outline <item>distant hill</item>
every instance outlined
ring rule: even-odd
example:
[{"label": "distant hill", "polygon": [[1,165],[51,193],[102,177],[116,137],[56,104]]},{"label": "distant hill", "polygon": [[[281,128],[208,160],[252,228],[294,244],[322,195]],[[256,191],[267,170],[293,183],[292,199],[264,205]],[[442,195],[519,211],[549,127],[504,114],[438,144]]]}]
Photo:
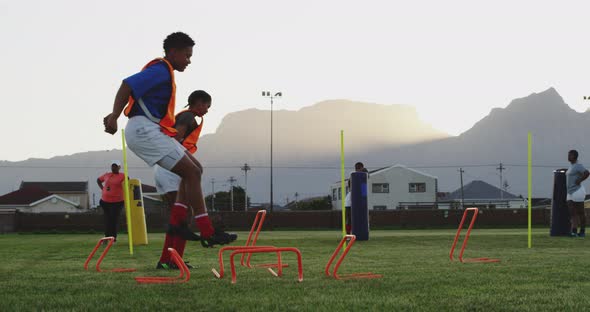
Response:
[{"label": "distant hill", "polygon": [[[398,146],[448,137],[449,136],[420,121],[414,108],[403,105],[383,105],[340,100],[322,102],[298,111],[274,111],[274,166],[314,164],[333,155],[339,155],[339,130],[345,129],[348,151],[360,151],[384,146]],[[220,182],[232,176],[241,177],[239,166],[247,162],[254,167],[249,174],[249,190],[254,202],[266,201],[270,157],[270,111],[251,109],[229,114],[225,117],[215,133],[202,136],[199,145],[198,157],[206,167],[204,184],[206,192],[210,192],[212,184],[206,183],[213,177],[220,181],[215,189],[228,188]],[[0,162],[2,173],[0,180],[0,193],[8,192],[18,187],[21,180],[89,180],[92,192],[98,194],[99,190],[94,182],[97,176],[108,170],[110,159],[121,159],[121,150],[88,152],[45,159],[31,159],[19,162]],[[153,184],[153,173],[131,152],[129,157],[130,175],[141,178],[143,182]],[[277,198],[281,198],[286,181],[298,183],[302,180],[299,173],[286,172],[279,168],[275,171]],[[300,193],[326,193],[326,187],[321,186]]]},{"label": "distant hill", "polygon": [[[273,157],[275,162],[287,164],[294,162],[310,163],[309,160],[339,154],[339,134],[341,129],[345,131],[347,152],[356,152],[386,146],[399,146],[449,137],[449,135],[434,129],[420,120],[413,107],[402,105],[384,105],[342,100],[324,101],[297,111],[280,110],[273,113]],[[212,163],[223,163],[223,161],[268,164],[270,160],[270,111],[251,109],[228,114],[222,121],[215,133],[204,136],[199,142],[200,156],[205,161]]]},{"label": "distant hill", "polygon": [[[527,131],[533,132],[534,195],[538,197],[551,196],[552,170],[567,165],[567,150],[575,148],[580,151],[582,162],[590,166],[590,146],[586,137],[590,134],[590,111],[580,114],[569,107],[554,88],[514,100],[505,109],[497,108],[460,136],[451,137],[420,121],[414,108],[402,105],[385,105],[339,100],[322,102],[296,111],[274,111],[274,179],[275,203],[284,204],[287,198],[293,199],[296,192],[302,198],[328,194],[330,183],[340,179],[339,130],[345,129],[346,165],[351,168],[355,161],[363,161],[369,169],[399,163],[416,167],[425,172],[439,177],[439,191],[453,191],[459,187],[458,166],[465,168],[464,183],[474,180],[483,180],[495,186],[500,184],[497,167],[501,161],[506,167],[503,176],[510,183],[509,193],[526,196],[526,171]],[[211,192],[211,179],[216,178],[215,190],[230,189],[225,181],[231,176],[237,177],[239,185],[244,185],[244,175],[240,168],[246,162],[253,168],[248,173],[248,192],[254,202],[267,202],[269,191],[270,112],[251,109],[228,114],[214,133],[203,136],[199,144],[198,157],[206,167],[203,184],[206,194]],[[93,193],[98,193],[98,187],[94,187],[96,177],[107,170],[110,159],[120,159],[120,150],[89,152],[46,159],[31,159],[20,162],[0,162],[0,193],[5,193],[17,188],[21,180],[90,180]],[[153,173],[131,152],[129,162],[131,175],[142,179],[144,183],[153,184]]]}]

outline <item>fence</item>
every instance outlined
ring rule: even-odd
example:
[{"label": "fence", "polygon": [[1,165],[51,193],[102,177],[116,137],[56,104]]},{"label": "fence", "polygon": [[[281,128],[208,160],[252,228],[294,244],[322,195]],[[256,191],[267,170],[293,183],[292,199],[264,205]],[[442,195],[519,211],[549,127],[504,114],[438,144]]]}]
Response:
[{"label": "fence", "polygon": [[[89,231],[102,232],[103,228],[103,215],[99,213],[87,213],[75,214],[53,213],[38,214],[17,212],[11,215],[0,215],[0,223],[4,225],[5,232],[12,230],[18,232],[29,232],[74,231],[85,232]],[[462,210],[386,210],[384,211],[370,211],[369,216],[371,228],[386,228],[390,227],[404,228],[449,227],[456,227],[462,215]],[[341,211],[279,211],[267,215],[266,227],[276,229],[336,229],[341,227]],[[526,209],[491,209],[489,210],[481,210],[478,219],[478,226],[493,226],[502,227],[517,226],[526,227],[528,214]],[[210,213],[213,220],[221,219],[228,230],[245,230],[249,229],[257,212],[242,212],[214,212]],[[166,229],[167,219],[163,214],[146,214],[146,220],[148,231],[162,231]],[[550,209],[533,209],[532,222],[535,225],[549,226],[550,220]],[[124,215],[122,213],[119,227],[124,230],[125,224]],[[9,224],[12,219],[13,225]]]}]

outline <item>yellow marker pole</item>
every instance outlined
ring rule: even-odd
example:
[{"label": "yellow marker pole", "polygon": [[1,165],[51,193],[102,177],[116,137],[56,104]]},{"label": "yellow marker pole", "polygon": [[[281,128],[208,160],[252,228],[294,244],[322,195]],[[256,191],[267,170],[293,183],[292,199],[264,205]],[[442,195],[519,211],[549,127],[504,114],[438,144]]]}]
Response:
[{"label": "yellow marker pole", "polygon": [[341,198],[342,220],[342,231],[343,239],[346,235],[346,226],[345,221],[346,223],[345,200],[346,196],[345,181],[345,170],[344,147],[344,131],[342,130],[340,131],[341,159]]},{"label": "yellow marker pole", "polygon": [[123,128],[122,131],[122,150],[123,154],[124,178],[124,187],[125,205],[127,225],[129,245],[129,250],[131,255],[133,255],[133,246],[131,217],[130,202],[129,188],[128,173],[127,159],[125,139],[125,133]]},{"label": "yellow marker pole", "polygon": [[532,136],[531,132],[528,132],[528,248],[532,248]]}]

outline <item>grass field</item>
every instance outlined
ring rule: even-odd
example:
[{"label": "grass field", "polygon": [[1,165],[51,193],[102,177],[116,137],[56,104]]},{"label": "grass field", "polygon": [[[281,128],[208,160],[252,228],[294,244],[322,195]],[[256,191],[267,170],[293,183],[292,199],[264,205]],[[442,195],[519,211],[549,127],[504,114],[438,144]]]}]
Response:
[{"label": "grass field", "polygon": [[[132,276],[147,275],[173,275],[177,273],[156,271],[155,267],[163,240],[163,234],[149,234],[150,245],[135,247],[135,256],[129,256],[124,235],[104,260],[102,268],[135,267],[139,271],[134,273],[101,273],[83,271],[83,262],[99,237],[95,235],[20,235],[14,234],[0,235],[0,251],[3,255],[0,270],[0,311],[24,310],[67,311],[75,310],[160,311],[363,311],[585,311],[590,305],[590,279],[588,272],[590,261],[590,239],[550,238],[547,229],[534,229],[533,249],[526,249],[526,229],[474,229],[465,257],[498,257],[502,263],[480,264],[463,264],[448,261],[448,253],[454,230],[407,230],[373,231],[369,242],[357,242],[341,268],[341,273],[365,272],[370,271],[384,275],[383,279],[336,281],[323,276],[324,265],[338,242],[338,231],[284,231],[262,232],[259,244],[298,247],[303,254],[304,282],[296,282],[295,256],[286,254],[284,258],[290,265],[282,278],[276,278],[263,269],[248,269],[239,267],[237,284],[231,285],[229,275],[221,280],[215,279],[209,270],[217,265],[216,249],[205,249],[194,243],[188,245],[185,260],[198,267],[191,271],[190,283],[170,285],[137,285]],[[269,257],[253,256],[253,262],[269,261]],[[239,244],[243,244],[246,233],[240,232]]]}]

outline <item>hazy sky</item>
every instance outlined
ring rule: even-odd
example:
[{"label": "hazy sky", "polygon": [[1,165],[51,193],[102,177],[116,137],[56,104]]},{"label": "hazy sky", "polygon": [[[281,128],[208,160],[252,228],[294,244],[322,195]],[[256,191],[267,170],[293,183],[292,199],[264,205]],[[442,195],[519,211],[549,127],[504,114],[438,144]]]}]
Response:
[{"label": "hazy sky", "polygon": [[[269,101],[261,97],[261,90],[282,91],[284,96],[274,107],[294,110],[328,99],[348,99],[387,104],[407,104],[415,106],[423,120],[450,134],[457,135],[468,129],[494,107],[505,107],[511,99],[542,91],[553,85],[573,109],[584,112],[590,105],[581,98],[590,94],[588,86],[590,45],[588,38],[590,1],[454,1],[303,1],[59,1],[0,1],[0,33],[2,44],[0,97],[3,110],[1,160],[21,160],[32,157],[48,157],[86,151],[120,148],[120,134],[114,137],[103,133],[102,119],[111,109],[115,93],[122,79],[136,72],[149,60],[162,55],[162,41],[169,33],[180,30],[190,34],[197,43],[191,65],[185,72],[177,74],[179,108],[192,90],[203,89],[211,92],[214,101],[205,125],[205,132],[213,132],[226,113],[251,108],[269,109]],[[124,126],[126,119],[121,117],[119,125]]]}]

